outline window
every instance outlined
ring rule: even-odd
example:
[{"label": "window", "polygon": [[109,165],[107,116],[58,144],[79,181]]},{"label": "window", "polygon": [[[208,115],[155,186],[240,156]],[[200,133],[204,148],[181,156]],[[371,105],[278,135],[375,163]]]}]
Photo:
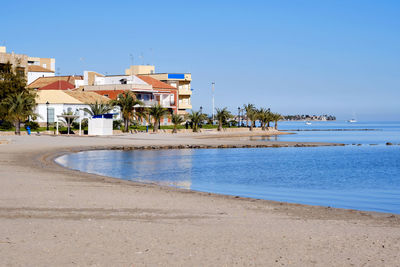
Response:
[{"label": "window", "polygon": [[54,108],[48,108],[48,122],[50,123],[54,123]]},{"label": "window", "polygon": [[105,97],[109,97],[109,95],[108,94],[104,94]]},{"label": "window", "polygon": [[43,64],[43,67],[46,68],[47,68],[47,64]]}]

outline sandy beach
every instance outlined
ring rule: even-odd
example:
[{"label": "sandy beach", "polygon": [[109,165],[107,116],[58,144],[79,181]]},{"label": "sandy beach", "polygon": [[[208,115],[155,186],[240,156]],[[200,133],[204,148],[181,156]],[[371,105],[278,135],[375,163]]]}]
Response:
[{"label": "sandy beach", "polygon": [[311,143],[248,141],[231,138],[200,134],[134,134],[109,137],[42,136],[0,136],[0,257],[2,266],[152,266],[156,265],[183,266],[284,266],[400,266],[400,215],[292,204],[212,194],[132,182],[65,169],[53,162],[55,157],[66,153],[95,149],[136,149],[226,147],[254,147],[277,146],[303,146],[332,145],[323,143]]}]

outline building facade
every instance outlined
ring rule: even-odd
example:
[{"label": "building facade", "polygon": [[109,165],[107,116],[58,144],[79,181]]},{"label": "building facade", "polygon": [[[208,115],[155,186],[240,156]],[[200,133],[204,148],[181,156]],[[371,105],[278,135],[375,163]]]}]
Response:
[{"label": "building facade", "polygon": [[125,70],[125,75],[133,75],[148,76],[170,85],[178,89],[178,95],[177,104],[178,108],[177,113],[180,114],[187,114],[187,110],[192,108],[191,100],[192,92],[191,83],[192,79],[190,73],[155,73],[155,67],[150,65],[135,65]]},{"label": "building facade", "polygon": [[[83,81],[77,90],[89,92],[95,92],[111,99],[117,99],[118,95],[127,91],[135,93],[137,99],[143,102],[143,107],[147,108],[151,107],[159,103],[163,107],[169,110],[169,114],[164,117],[161,124],[166,125],[171,124],[170,114],[177,113],[178,109],[177,103],[178,97],[178,90],[174,87],[153,78],[147,76],[131,75],[104,75],[90,71],[85,71]],[[138,107],[134,110],[140,110],[142,107]]]},{"label": "building facade", "polygon": [[54,77],[54,71],[44,68],[40,66],[32,65],[28,65],[27,84],[31,84],[33,82],[37,79],[41,77]]},{"label": "building facade", "polygon": [[[85,108],[89,108],[89,104],[93,104],[97,102],[107,103],[110,99],[92,92],[67,91],[57,90],[41,90],[37,92],[36,102],[37,104],[35,112],[39,115],[36,121],[42,126],[44,126],[48,123],[46,122],[53,123],[57,121],[57,116],[67,113],[72,113],[80,116],[82,119],[91,117],[90,115],[82,110]],[[118,108],[112,112],[119,113],[119,109]],[[120,119],[119,114],[117,119]]]},{"label": "building facade", "polygon": [[27,81],[27,84],[29,84],[35,80],[40,77],[54,76],[55,66],[55,58],[48,58],[30,57],[26,55],[22,54],[15,54],[14,52],[8,53],[5,46],[0,46],[0,70],[4,64],[10,63],[16,68],[17,72],[23,72]]}]

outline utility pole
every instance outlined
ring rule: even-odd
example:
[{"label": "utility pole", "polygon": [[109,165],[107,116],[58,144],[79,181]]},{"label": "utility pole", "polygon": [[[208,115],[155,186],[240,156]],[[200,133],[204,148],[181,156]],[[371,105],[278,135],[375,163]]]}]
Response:
[{"label": "utility pole", "polygon": [[215,101],[214,98],[215,86],[215,82],[212,82],[212,121],[214,125],[214,109],[215,109],[214,105]]}]

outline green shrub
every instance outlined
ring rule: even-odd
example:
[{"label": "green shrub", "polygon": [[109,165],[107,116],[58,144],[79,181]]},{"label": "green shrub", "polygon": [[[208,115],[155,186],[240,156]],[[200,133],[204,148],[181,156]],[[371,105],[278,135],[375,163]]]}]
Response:
[{"label": "green shrub", "polygon": [[[82,129],[87,128],[88,126],[88,119],[86,118],[84,119],[82,119],[81,125]],[[75,121],[71,124],[71,128],[74,129],[79,129],[79,121]]]},{"label": "green shrub", "polygon": [[0,129],[3,130],[9,130],[13,128],[14,126],[11,122],[7,121],[0,121]]},{"label": "green shrub", "polygon": [[28,121],[30,122],[26,122],[24,126],[25,126],[25,129],[27,129],[28,125],[32,131],[38,130],[40,127],[38,123],[34,121]]},{"label": "green shrub", "polygon": [[113,129],[121,129],[122,121],[123,120],[114,120],[113,123]]}]

